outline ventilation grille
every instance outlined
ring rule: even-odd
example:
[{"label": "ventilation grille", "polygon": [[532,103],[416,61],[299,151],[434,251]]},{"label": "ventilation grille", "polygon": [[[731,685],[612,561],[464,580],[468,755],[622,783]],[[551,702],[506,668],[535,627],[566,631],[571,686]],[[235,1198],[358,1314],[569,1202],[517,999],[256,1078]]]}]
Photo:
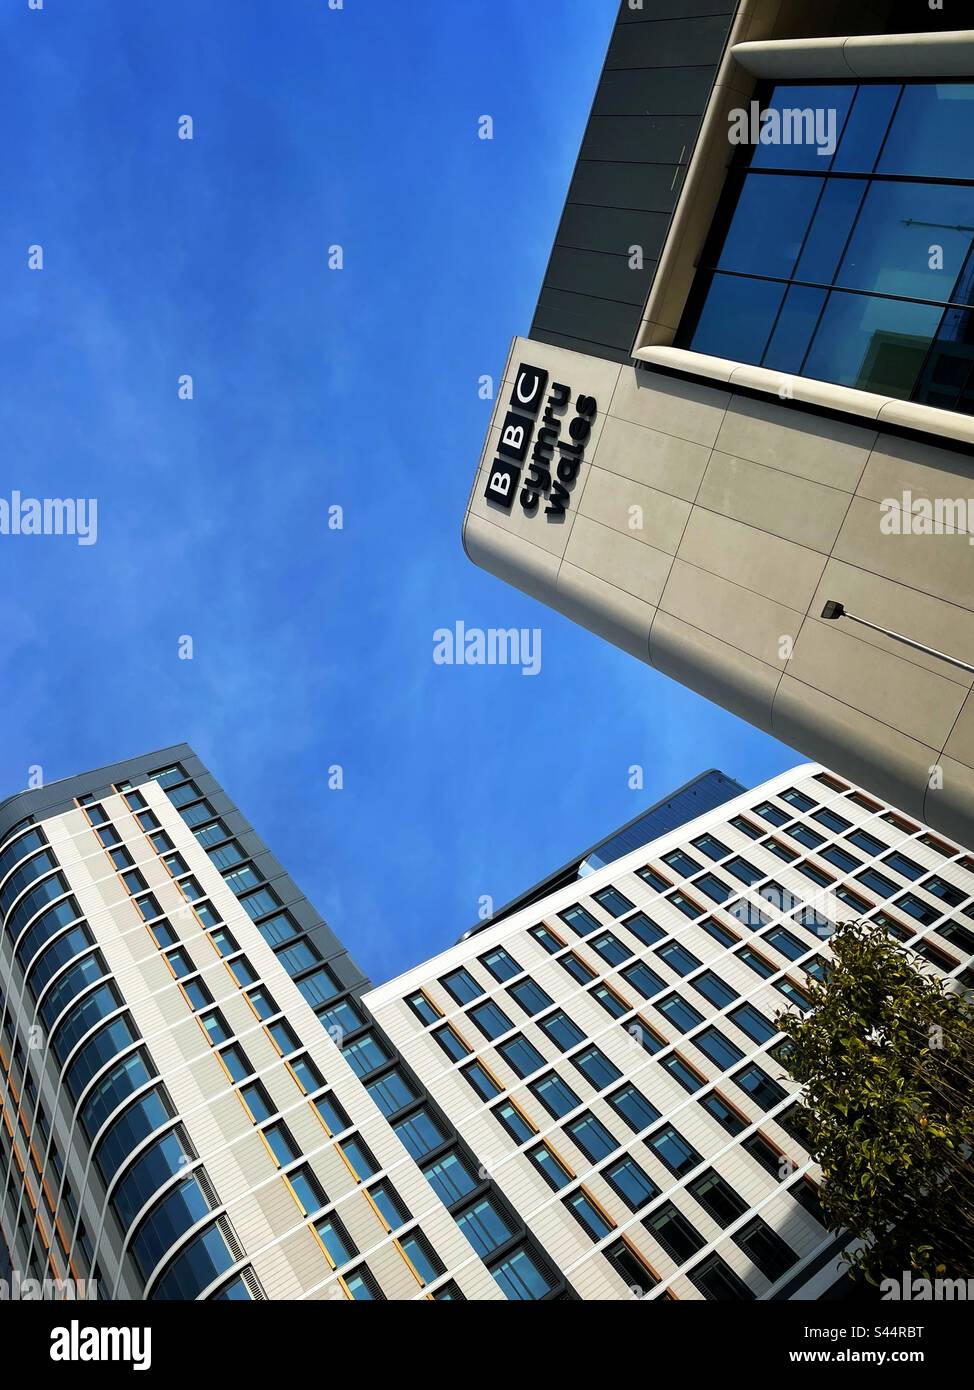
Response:
[{"label": "ventilation grille", "polygon": [[267,1301],[267,1297],[263,1288],[252,1267],[248,1266],[241,1273],[241,1277],[252,1297],[256,1301]]},{"label": "ventilation grille", "polygon": [[208,1205],[211,1210],[218,1208],[221,1204],[214,1187],[204,1167],[200,1167],[195,1170],[194,1176],[206,1198]]},{"label": "ventilation grille", "polygon": [[218,1218],[218,1226],[236,1262],[245,1258],[245,1252],[229,1220],[224,1214]]}]

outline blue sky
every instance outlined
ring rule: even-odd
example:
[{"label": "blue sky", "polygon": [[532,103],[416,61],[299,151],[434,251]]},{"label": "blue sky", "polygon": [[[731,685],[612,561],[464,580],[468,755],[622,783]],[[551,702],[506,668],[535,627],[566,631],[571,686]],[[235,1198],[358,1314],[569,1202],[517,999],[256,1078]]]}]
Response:
[{"label": "blue sky", "polygon": [[[183,739],[191,743],[377,982],[453,942],[475,919],[481,894],[501,903],[702,769],[714,764],[752,784],[800,760],[794,753],[472,566],[462,552],[459,527],[492,405],[478,397],[478,378],[501,371],[512,335],[527,332],[618,0],[463,0],[349,0],[336,12],[323,0],[175,0],[144,6],[125,0],[46,0],[41,12],[10,0],[0,18],[6,169],[0,240],[3,495],[98,498],[98,544],[80,547],[71,537],[0,537],[3,729],[0,797],[21,789],[33,764],[49,781]],[[433,631],[460,621],[479,627],[541,626],[544,667],[533,679],[512,668],[435,666]],[[193,374],[194,400],[178,400],[178,377]],[[480,115],[494,117],[494,140],[476,138]],[[344,270],[328,270],[328,247],[344,247]],[[644,791],[628,789],[630,765],[644,767]],[[29,271],[27,247],[40,244],[45,268]],[[194,140],[177,139],[178,119],[193,116]],[[344,508],[344,530],[328,530],[330,506]],[[328,789],[330,765],[343,766],[344,789]],[[193,637],[193,660],[178,658],[181,636]]]}]

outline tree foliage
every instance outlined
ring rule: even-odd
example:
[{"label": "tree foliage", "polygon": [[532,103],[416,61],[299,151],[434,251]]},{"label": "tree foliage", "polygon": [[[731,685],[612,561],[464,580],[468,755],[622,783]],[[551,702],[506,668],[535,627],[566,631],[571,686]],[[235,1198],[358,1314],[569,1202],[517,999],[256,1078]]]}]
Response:
[{"label": "tree foliage", "polygon": [[778,1022],[790,1039],[788,1069],[805,1086],[799,1117],[808,1148],[823,1170],[822,1203],[833,1230],[844,1229],[863,1243],[851,1261],[873,1282],[909,1271],[919,1278],[974,1278],[974,1004],[968,995],[955,993],[872,923],[852,922],[840,926],[828,942],[836,959],[828,979],[812,989],[812,1009],[803,1016],[784,1014]]}]

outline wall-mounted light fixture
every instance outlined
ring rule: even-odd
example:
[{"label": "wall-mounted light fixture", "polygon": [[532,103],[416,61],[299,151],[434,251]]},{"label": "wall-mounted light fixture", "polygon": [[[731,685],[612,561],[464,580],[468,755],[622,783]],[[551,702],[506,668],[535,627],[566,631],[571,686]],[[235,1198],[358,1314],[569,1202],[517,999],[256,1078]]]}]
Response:
[{"label": "wall-mounted light fixture", "polygon": [[836,620],[844,618],[851,622],[856,623],[928,655],[935,657],[969,673],[974,674],[974,665],[970,664],[894,631],[849,613],[841,602],[829,600],[825,603],[820,618],[827,620]]}]

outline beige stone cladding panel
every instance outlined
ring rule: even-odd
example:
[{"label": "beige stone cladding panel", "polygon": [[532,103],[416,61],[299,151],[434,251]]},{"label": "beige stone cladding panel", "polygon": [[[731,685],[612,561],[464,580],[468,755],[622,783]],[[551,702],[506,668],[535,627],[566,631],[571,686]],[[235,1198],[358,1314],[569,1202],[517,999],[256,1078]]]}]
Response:
[{"label": "beige stone cladding panel", "polygon": [[965,534],[920,535],[885,534],[881,529],[883,514],[880,503],[858,495],[853,499],[833,550],[834,557],[974,612],[974,548]]},{"label": "beige stone cladding panel", "polygon": [[650,661],[655,668],[759,727],[770,727],[773,702],[780,674],[778,669],[744,653],[737,648],[680,619],[660,611],[654,621],[650,636]]},{"label": "beige stone cladding panel", "polygon": [[467,515],[464,530],[464,544],[468,556],[473,562],[501,579],[542,602],[548,602],[557,584],[559,565],[559,556],[514,535],[498,521],[483,519],[472,512]]},{"label": "beige stone cladding panel", "polygon": [[702,508],[694,508],[678,553],[678,558],[725,579],[747,591],[780,603],[800,613],[806,612],[824,568],[825,560],[822,554],[782,538],[758,530],[747,524]]},{"label": "beige stone cladding panel", "polygon": [[406,1262],[395,1246],[390,1243],[371,1253],[367,1262],[370,1270],[378,1281],[388,1299],[396,1301],[410,1300],[422,1295],[421,1288]]},{"label": "beige stone cladding panel", "polygon": [[925,821],[962,844],[971,845],[971,807],[974,803],[974,771],[971,767],[948,756],[942,755],[937,760],[939,775],[935,774],[925,792],[922,811],[918,812]]},{"label": "beige stone cladding panel", "polygon": [[577,516],[564,560],[577,568],[601,579],[651,607],[657,605],[672,562],[672,555],[586,516]]},{"label": "beige stone cladding panel", "polygon": [[930,770],[940,757],[935,749],[877,722],[875,718],[784,674],[778,689],[772,731],[776,737],[830,767],[841,766],[843,774],[908,812],[922,817],[925,794]]},{"label": "beige stone cladding panel", "polygon": [[[648,660],[649,636],[656,609],[654,605],[566,561],[560,566],[555,593],[546,598],[559,612],[644,662]],[[666,557],[652,556],[662,570]]]},{"label": "beige stone cladding panel", "polygon": [[[222,1199],[230,1205],[239,1200],[246,1204],[252,1192],[279,1181],[275,1165],[261,1139],[236,1097],[231,1095],[218,1100],[204,1112],[192,1113],[181,1117]],[[212,1114],[212,1124],[206,1122]]]},{"label": "beige stone cladding panel", "polygon": [[333,1272],[310,1229],[295,1232],[281,1242],[277,1248],[286,1262],[294,1283],[296,1291],[291,1297],[299,1298]]},{"label": "beige stone cladding panel", "polygon": [[545,503],[543,499],[534,513],[527,514],[516,500],[509,510],[483,496],[483,485],[478,484],[477,494],[472,498],[468,518],[489,522],[501,528],[510,538],[559,558],[564,554],[577,512],[578,499],[582,493],[591,464],[587,458],[580,466],[578,477],[570,491],[570,500],[564,515],[556,518],[545,515]]},{"label": "beige stone cladding panel", "polygon": [[932,748],[941,748],[949,737],[970,687],[951,678],[951,668],[943,663],[939,674],[920,666],[906,656],[863,643],[855,626],[810,618],[803,626],[787,671],[792,680],[812,687],[873,718],[893,730]]},{"label": "beige stone cladding panel", "polygon": [[974,693],[968,693],[947,740],[944,751],[948,757],[970,768],[974,768]]},{"label": "beige stone cladding panel", "polygon": [[857,489],[878,432],[768,400],[741,396],[733,398],[724,418],[715,448],[721,453],[793,475],[850,494]]},{"label": "beige stone cladding panel", "polygon": [[690,502],[600,468],[592,467],[578,513],[620,533],[621,537],[634,540],[670,555],[676,553],[689,516]]},{"label": "beige stone cladding panel", "polygon": [[[810,613],[817,617],[828,599],[841,599],[848,611],[974,665],[974,611],[924,592],[907,584],[894,582],[859,565],[832,557],[827,563],[810,605]],[[906,647],[895,639],[862,627],[848,627],[842,623],[842,630],[855,633],[860,642],[911,662],[925,670],[970,687],[974,676],[944,663],[940,656],[928,654]],[[862,659],[867,666],[871,655],[863,651]]]},{"label": "beige stone cladding panel", "polygon": [[292,1263],[280,1246],[270,1246],[252,1258],[251,1262],[270,1301],[292,1300],[301,1297],[304,1290]]},{"label": "beige stone cladding panel", "polygon": [[889,498],[902,501],[904,493],[909,492],[913,499],[974,499],[974,457],[938,445],[933,442],[884,434],[880,436],[871,452],[857,491],[860,496],[879,502]]},{"label": "beige stone cladding panel", "polygon": [[559,1268],[567,1273],[567,1277],[571,1280],[571,1266],[580,1261],[591,1251],[591,1239],[565,1207],[557,1201],[551,1203],[536,1214],[532,1221],[532,1227],[539,1241]]},{"label": "beige stone cladding panel", "polygon": [[745,589],[705,570],[677,558],[672,568],[659,606],[664,613],[702,632],[719,633],[731,646],[769,666],[784,670],[788,659],[787,639],[794,641],[804,619],[804,614],[781,603]]},{"label": "beige stone cladding panel", "polygon": [[708,446],[666,433],[660,429],[611,416],[605,420],[600,445],[598,468],[628,479],[645,487],[690,502],[694,500],[710,459],[711,450]]},{"label": "beige stone cladding panel", "polygon": [[815,1221],[788,1192],[779,1189],[761,1209],[760,1215],[791,1247],[802,1261],[822,1248],[822,1230]]},{"label": "beige stone cladding panel", "polygon": [[[280,1244],[291,1238],[303,1220],[299,1209],[279,1176],[269,1183],[259,1181],[256,1176],[261,1166],[255,1163],[246,1167],[254,1185],[249,1194],[227,1201],[228,1211],[239,1236],[247,1250],[255,1253],[273,1244]],[[324,1273],[325,1261],[314,1237],[308,1231],[307,1236],[308,1245],[316,1250]],[[272,1163],[264,1150],[267,1163]]]},{"label": "beige stone cladding panel", "polygon": [[849,506],[850,494],[779,469],[721,453],[715,450],[697,496],[697,505],[743,522],[757,529],[797,543],[805,548],[829,554]]},{"label": "beige stone cladding panel", "polygon": [[659,431],[663,434],[712,449],[716,443],[731,396],[729,391],[633,368],[624,368],[620,373],[609,411],[610,416]]}]

